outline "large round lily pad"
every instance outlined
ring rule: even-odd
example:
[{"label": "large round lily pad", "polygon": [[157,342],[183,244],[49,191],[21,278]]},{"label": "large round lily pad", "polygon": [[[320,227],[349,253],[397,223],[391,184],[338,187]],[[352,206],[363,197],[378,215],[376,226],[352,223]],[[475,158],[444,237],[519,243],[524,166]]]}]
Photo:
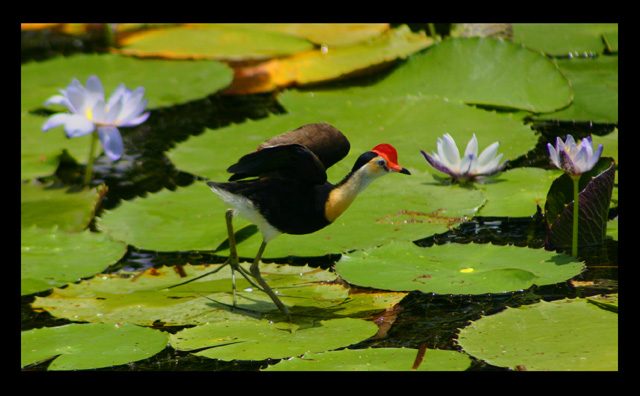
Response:
[{"label": "large round lily pad", "polygon": [[[574,97],[570,84],[550,59],[541,53],[511,42],[498,39],[476,37],[474,38],[455,38],[442,41],[420,55],[414,56],[404,65],[380,84],[392,92],[402,91],[423,95],[435,95],[453,100],[469,103],[520,109],[536,113],[553,111],[569,105]],[[422,79],[406,77],[422,75]]]},{"label": "large round lily pad", "polygon": [[72,324],[50,328],[42,328],[21,332],[21,365],[24,366],[51,358],[56,358],[49,366],[48,370],[78,370],[100,368],[124,364],[148,358],[163,350],[167,346],[168,334],[160,331],[124,323],[125,324]]},{"label": "large round lily pad", "polygon": [[116,263],[125,253],[128,247],[124,243],[111,240],[107,235],[85,231],[77,233],[68,233],[54,229],[42,229],[34,227],[21,229],[21,294],[25,295],[46,290],[52,287],[59,287],[70,282],[75,282],[103,271],[110,265]]},{"label": "large round lily pad", "polygon": [[47,186],[34,182],[21,183],[21,228],[36,226],[40,228],[49,228],[56,227],[62,231],[76,232],[85,229],[93,217],[95,209],[101,201],[106,189],[102,186],[98,188],[76,191],[66,188],[57,188],[52,185]]},{"label": "large round lily pad", "polygon": [[[57,317],[94,322],[115,323],[123,322],[144,325],[158,324],[173,325],[191,325],[222,321],[255,321],[267,315],[274,320],[283,318],[271,299],[264,293],[256,289],[238,273],[236,273],[236,309],[232,308],[233,301],[231,273],[229,265],[215,273],[178,287],[171,287],[218,269],[221,265],[203,266],[185,265],[182,270],[187,276],[183,279],[172,267],[148,270],[141,273],[125,273],[102,275],[62,289],[55,289],[50,296],[37,298],[33,304],[35,308],[44,309]],[[365,317],[379,312],[399,302],[407,293],[350,293],[349,289],[333,282],[337,276],[329,271],[306,267],[265,264],[260,267],[263,277],[292,313],[296,323],[312,319],[329,319],[349,317]],[[248,272],[248,265],[242,265]]]},{"label": "large round lily pad", "polygon": [[532,118],[539,120],[552,120],[606,123],[618,123],[618,56],[599,56],[599,57],[559,59],[555,61],[570,81],[575,94],[575,101],[568,107],[552,113],[538,115]]},{"label": "large round lily pad", "polygon": [[602,308],[586,299],[566,299],[552,302],[541,301],[536,304],[507,309],[497,314],[483,317],[461,330],[458,342],[467,353],[492,365],[513,368],[523,368],[529,371],[546,370],[602,371],[618,369],[618,314]]},{"label": "large round lily pad", "polygon": [[258,60],[284,56],[313,49],[313,44],[302,38],[267,30],[251,29],[241,26],[214,24],[199,24],[201,25],[180,26],[143,31],[131,34],[122,40],[120,52],[138,56],[175,58],[180,59],[207,59],[240,60]]},{"label": "large round lily pad", "polygon": [[602,35],[613,34],[617,37],[618,33],[618,24],[614,23],[589,23],[585,24],[569,23],[553,23],[549,24],[533,23],[519,23],[513,25],[513,38],[514,42],[523,44],[529,48],[540,50],[551,56],[558,56],[563,57],[569,55],[600,54],[604,52],[605,48],[605,43]]},{"label": "large round lily pad", "polygon": [[309,327],[288,329],[281,324],[275,324],[268,321],[248,322],[219,322],[207,324],[184,330],[170,337],[171,345],[178,350],[199,350],[194,355],[223,360],[254,360],[277,359],[302,355],[309,352],[320,352],[345,347],[364,340],[376,334],[378,327],[372,322],[356,319],[345,318],[325,321],[320,321]]},{"label": "large round lily pad", "polygon": [[535,285],[553,284],[567,280],[581,273],[585,264],[570,256],[540,249],[534,249],[511,246],[498,246],[490,244],[455,244],[435,245],[429,248],[419,247],[412,243],[401,243],[397,242],[366,251],[355,252],[344,257],[336,264],[335,269],[341,277],[353,284],[387,290],[418,290],[426,293],[447,294],[475,294],[498,293],[523,290]]}]

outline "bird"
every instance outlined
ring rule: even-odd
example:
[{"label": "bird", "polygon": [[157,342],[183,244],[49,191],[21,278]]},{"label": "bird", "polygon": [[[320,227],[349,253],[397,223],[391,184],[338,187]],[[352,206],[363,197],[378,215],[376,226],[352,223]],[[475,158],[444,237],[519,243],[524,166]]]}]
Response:
[{"label": "bird", "polygon": [[243,156],[234,164],[227,168],[227,172],[232,174],[227,182],[210,181],[206,183],[216,195],[230,207],[225,214],[229,238],[231,268],[238,270],[248,279],[247,274],[239,265],[231,219],[237,213],[256,225],[262,236],[262,243],[250,267],[251,276],[257,281],[260,287],[291,322],[290,312],[262,278],[258,265],[268,243],[281,234],[303,235],[313,233],[333,223],[372,181],[384,175],[395,172],[410,175],[410,171],[398,164],[396,148],[386,143],[380,144],[359,156],[349,173],[337,185],[328,182],[326,170],[346,156],[350,149],[350,143],[344,134],[326,122],[305,125],[267,140],[260,144],[256,150]]}]

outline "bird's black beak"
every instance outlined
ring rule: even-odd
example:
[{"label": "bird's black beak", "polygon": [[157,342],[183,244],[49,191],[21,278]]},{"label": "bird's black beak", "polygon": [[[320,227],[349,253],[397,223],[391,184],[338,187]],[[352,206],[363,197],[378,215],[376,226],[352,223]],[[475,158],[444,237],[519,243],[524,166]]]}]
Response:
[{"label": "bird's black beak", "polygon": [[401,173],[408,175],[412,175],[411,174],[408,169],[404,168],[403,168],[398,172]]}]

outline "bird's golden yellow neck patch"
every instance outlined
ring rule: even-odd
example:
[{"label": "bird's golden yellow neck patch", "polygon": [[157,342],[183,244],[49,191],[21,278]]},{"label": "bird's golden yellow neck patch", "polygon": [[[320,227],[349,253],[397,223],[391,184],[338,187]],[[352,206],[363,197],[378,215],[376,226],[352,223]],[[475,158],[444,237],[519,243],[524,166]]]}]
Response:
[{"label": "bird's golden yellow neck patch", "polygon": [[347,183],[338,187],[331,191],[325,205],[325,216],[329,222],[335,221],[350,205],[355,199],[358,193],[357,189],[352,188],[348,188]]},{"label": "bird's golden yellow neck patch", "polygon": [[345,180],[338,185],[331,191],[325,204],[325,216],[329,222],[335,221],[350,205],[355,199],[357,195],[365,189],[373,180],[387,172],[377,166],[371,166],[379,157],[375,157],[369,163],[347,176]]}]

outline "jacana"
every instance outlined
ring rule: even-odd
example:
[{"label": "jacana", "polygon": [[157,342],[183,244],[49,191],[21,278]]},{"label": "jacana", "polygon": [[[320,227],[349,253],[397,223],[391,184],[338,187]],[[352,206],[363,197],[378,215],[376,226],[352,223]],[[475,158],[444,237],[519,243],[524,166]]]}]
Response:
[{"label": "jacana", "polygon": [[[233,174],[226,183],[207,182],[211,189],[228,205],[245,218],[257,226],[262,235],[263,240],[250,268],[251,274],[282,312],[291,320],[289,311],[262,278],[258,266],[261,257],[268,243],[281,234],[310,234],[327,226],[337,219],[372,181],[388,173],[397,172],[409,175],[409,171],[398,164],[396,149],[388,144],[380,144],[359,156],[352,169],[339,183],[334,185],[327,181],[326,170],[346,156],[350,149],[350,142],[339,130],[327,123],[316,123],[306,125],[272,138],[260,144],[255,151],[241,157],[237,162],[226,170]],[[230,245],[230,263],[232,268],[240,269],[231,222],[232,212],[228,210],[226,216]]]}]

